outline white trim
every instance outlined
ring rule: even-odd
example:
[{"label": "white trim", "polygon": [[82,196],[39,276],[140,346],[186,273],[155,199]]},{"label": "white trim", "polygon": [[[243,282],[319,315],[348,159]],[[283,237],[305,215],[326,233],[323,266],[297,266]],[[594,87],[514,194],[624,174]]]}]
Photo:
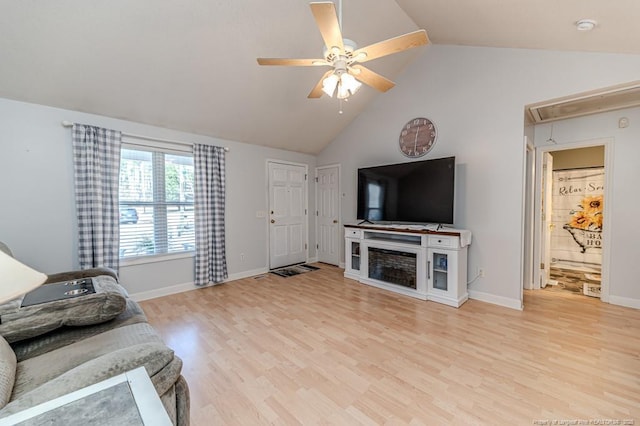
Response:
[{"label": "white trim", "polygon": [[[613,203],[612,197],[614,166],[613,161],[614,137],[605,137],[594,139],[536,147],[536,170],[542,170],[542,153],[599,146],[604,146],[604,159],[605,173],[603,221],[603,240],[601,274],[601,294],[600,301],[609,302],[610,274],[611,230],[612,226],[610,210]],[[534,290],[539,289],[540,279],[540,269],[541,255],[540,251],[541,225],[541,173],[535,179],[535,216],[533,225],[534,229],[535,249],[532,254],[534,269]]]},{"label": "white trim", "polygon": [[130,298],[137,302],[175,294],[213,286],[224,283],[259,275],[264,274],[269,272],[268,268],[260,268],[256,269],[232,274],[225,280],[223,282],[200,287],[196,287],[193,282],[189,282],[160,288],[152,290],[135,293],[129,295]]},{"label": "white trim", "polygon": [[640,309],[640,299],[629,298],[625,297],[617,296],[610,295],[608,302],[611,304],[631,308]]},{"label": "white trim", "polygon": [[501,306],[508,308],[519,310],[523,310],[523,305],[522,301],[513,298],[509,298],[475,290],[469,289],[468,291],[469,299],[471,299],[493,304]]},{"label": "white trim", "polygon": [[130,258],[120,258],[120,267],[125,268],[137,265],[155,263],[168,261],[186,258],[195,258],[195,251],[187,251],[189,252],[171,253],[161,254],[155,255],[134,257]]},{"label": "white trim", "polygon": [[[529,138],[525,136],[524,182],[523,193],[522,239],[522,257],[521,272],[523,279],[522,288],[530,290],[534,288],[534,271],[535,265],[533,264],[535,245],[534,225],[535,221],[535,193],[536,165],[535,146]],[[529,256],[525,258],[525,243],[528,247]],[[526,227],[527,223],[527,216],[529,219],[529,228]],[[525,295],[521,291],[521,301]],[[529,271],[524,275],[528,265]],[[525,208],[529,202],[529,210]]]},{"label": "white trim", "polygon": [[318,257],[316,256],[317,257],[312,257],[308,258],[307,262],[305,263],[314,263],[318,262]]}]

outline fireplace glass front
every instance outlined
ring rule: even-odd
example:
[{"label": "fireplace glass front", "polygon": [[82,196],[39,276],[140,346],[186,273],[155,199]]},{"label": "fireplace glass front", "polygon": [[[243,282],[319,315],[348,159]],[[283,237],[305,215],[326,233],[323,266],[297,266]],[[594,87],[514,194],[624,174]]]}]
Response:
[{"label": "fireplace glass front", "polygon": [[416,289],[416,275],[417,255],[413,253],[372,247],[368,247],[368,272],[369,278],[410,288]]}]

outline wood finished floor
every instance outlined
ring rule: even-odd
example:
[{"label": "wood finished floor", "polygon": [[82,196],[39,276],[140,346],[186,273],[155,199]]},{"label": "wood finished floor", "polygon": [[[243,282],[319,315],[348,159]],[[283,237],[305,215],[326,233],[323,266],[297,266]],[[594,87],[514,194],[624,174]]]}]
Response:
[{"label": "wood finished floor", "polygon": [[471,300],[458,309],[390,293],[343,278],[341,269],[322,264],[320,270],[287,278],[271,274],[142,302],[149,320],[184,362],[183,372],[191,390],[191,425],[324,424],[364,425],[505,424],[532,425],[535,420],[632,420],[640,426],[640,311],[602,303],[598,300],[565,293],[526,292],[524,312]]}]

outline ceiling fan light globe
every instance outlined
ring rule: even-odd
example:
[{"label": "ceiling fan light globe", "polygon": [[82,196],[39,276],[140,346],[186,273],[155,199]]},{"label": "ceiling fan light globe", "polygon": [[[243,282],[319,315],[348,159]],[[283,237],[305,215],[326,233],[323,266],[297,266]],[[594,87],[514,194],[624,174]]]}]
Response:
[{"label": "ceiling fan light globe", "polygon": [[345,73],[340,76],[341,85],[340,86],[347,90],[352,94],[356,93],[362,85],[360,82],[351,75],[347,73]]},{"label": "ceiling fan light globe", "polygon": [[333,97],[333,95],[335,91],[339,81],[339,77],[334,74],[332,74],[323,80],[323,92],[327,94],[328,96]]},{"label": "ceiling fan light globe", "polygon": [[349,91],[344,88],[345,87],[339,86],[338,88],[336,97],[339,99],[347,99],[350,95]]}]

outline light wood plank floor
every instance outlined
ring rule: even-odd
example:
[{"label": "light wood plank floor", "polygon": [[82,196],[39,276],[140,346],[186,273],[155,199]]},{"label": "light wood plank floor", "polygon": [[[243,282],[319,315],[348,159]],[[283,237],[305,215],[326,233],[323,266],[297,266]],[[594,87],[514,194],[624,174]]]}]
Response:
[{"label": "light wood plank floor", "polygon": [[598,300],[563,293],[527,292],[523,312],[471,300],[458,309],[382,291],[342,277],[342,269],[320,264],[320,270],[284,279],[272,274],[260,279],[252,278],[142,302],[149,319],[184,362],[183,372],[191,389],[191,416],[193,425],[318,424],[410,425],[457,424],[532,424],[540,420],[634,420],[640,426],[640,311],[602,303]]}]

